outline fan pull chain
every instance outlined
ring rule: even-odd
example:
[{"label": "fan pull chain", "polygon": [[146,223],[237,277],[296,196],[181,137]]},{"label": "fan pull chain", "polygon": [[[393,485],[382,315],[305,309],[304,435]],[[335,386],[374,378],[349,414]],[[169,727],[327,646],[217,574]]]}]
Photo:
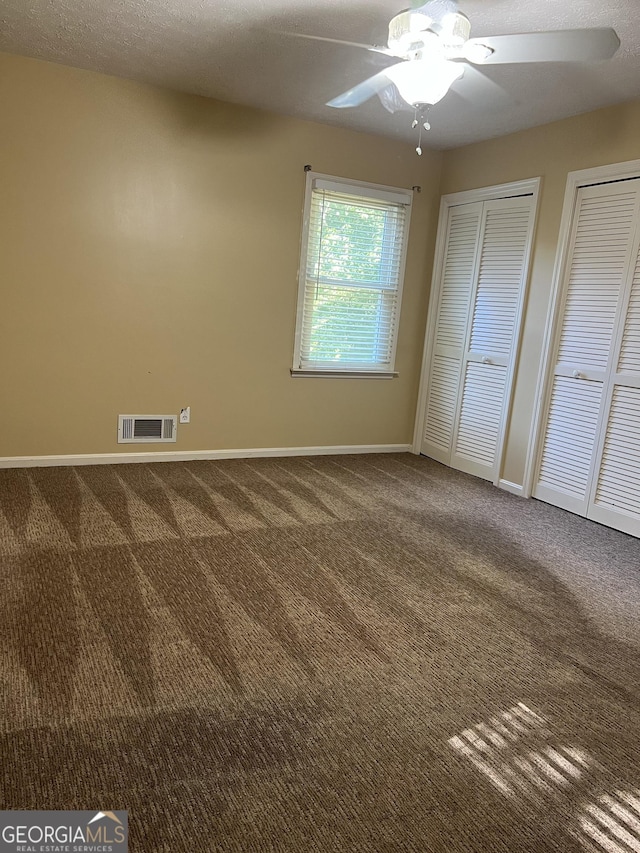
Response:
[{"label": "fan pull chain", "polygon": [[419,157],[422,155],[422,136],[423,128],[426,132],[432,128],[427,118],[428,112],[428,106],[424,105],[420,111],[420,117],[418,120],[418,107],[414,107],[414,118],[411,126],[413,130],[420,124],[418,144],[415,150]]}]

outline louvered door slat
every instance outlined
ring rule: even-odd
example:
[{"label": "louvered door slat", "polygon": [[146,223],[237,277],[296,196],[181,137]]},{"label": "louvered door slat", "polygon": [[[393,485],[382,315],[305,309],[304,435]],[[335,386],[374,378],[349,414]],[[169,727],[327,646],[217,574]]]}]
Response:
[{"label": "louvered door slat", "polygon": [[620,482],[623,483],[624,490],[630,490],[635,491],[640,483],[640,469],[631,470],[627,463],[627,459],[632,460],[636,466],[640,463],[640,454],[636,448],[636,452],[632,453],[624,449],[625,458],[623,462],[618,453],[607,452],[602,458],[607,461],[607,467],[611,470],[612,474],[617,476]]}]

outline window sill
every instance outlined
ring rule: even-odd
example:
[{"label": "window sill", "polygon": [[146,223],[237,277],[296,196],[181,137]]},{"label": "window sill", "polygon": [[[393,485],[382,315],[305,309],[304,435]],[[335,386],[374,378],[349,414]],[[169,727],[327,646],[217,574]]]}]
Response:
[{"label": "window sill", "polygon": [[320,368],[318,369],[291,369],[291,376],[295,378],[330,378],[385,379],[392,379],[398,377],[398,372],[394,371],[356,370],[333,370]]}]

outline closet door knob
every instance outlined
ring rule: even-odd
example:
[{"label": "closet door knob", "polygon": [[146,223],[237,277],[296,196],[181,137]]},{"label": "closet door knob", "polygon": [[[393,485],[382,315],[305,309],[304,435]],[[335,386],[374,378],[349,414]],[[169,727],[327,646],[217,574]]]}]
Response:
[{"label": "closet door knob", "polygon": [[485,356],[483,356],[481,361],[482,361],[483,364],[491,364],[491,360],[489,357]]},{"label": "closet door knob", "polygon": [[578,378],[582,378],[582,374],[580,371],[576,370],[574,370],[572,374],[573,378],[580,379]]}]

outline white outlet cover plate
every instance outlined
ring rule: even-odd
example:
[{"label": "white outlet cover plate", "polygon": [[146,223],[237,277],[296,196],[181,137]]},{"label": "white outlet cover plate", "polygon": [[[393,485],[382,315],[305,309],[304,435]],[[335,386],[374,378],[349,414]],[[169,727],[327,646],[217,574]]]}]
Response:
[{"label": "white outlet cover plate", "polygon": [[185,424],[190,422],[190,407],[186,407],[181,409],[179,419],[180,423]]}]

